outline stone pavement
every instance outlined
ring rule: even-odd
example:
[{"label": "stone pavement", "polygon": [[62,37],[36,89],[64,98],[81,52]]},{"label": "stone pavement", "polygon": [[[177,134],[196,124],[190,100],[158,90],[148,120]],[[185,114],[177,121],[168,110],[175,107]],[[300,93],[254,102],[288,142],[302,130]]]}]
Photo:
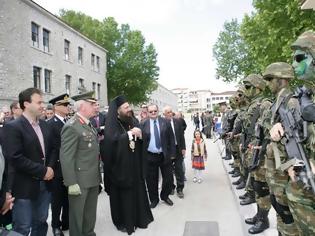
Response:
[{"label": "stone pavement", "polygon": [[[175,195],[170,197],[174,202],[174,206],[169,206],[162,202],[153,210],[154,220],[147,229],[137,229],[133,235],[138,236],[183,236],[185,230],[186,233],[190,231],[191,222],[201,223],[210,221],[212,225],[218,225],[219,236],[240,236],[247,235],[247,229],[244,222],[244,217],[251,216],[254,214],[254,206],[240,207],[236,197],[236,193],[231,185],[230,178],[226,172],[228,163],[223,163],[219,153],[219,146],[211,140],[206,141],[208,152],[208,159],[201,184],[193,183],[193,173],[191,168],[190,151],[193,133],[193,126],[191,122],[187,120],[188,125],[185,136],[186,137],[187,153],[185,160],[187,181],[184,191],[185,199],[180,199]],[[103,191],[98,198],[98,213],[96,226],[95,230],[97,235],[103,236],[108,235],[114,236],[127,235],[116,230],[111,221],[108,196]],[[272,233],[264,234],[270,236],[277,234]],[[52,235],[50,226],[48,235]],[[192,236],[192,234],[187,234],[185,236]],[[186,222],[189,222],[185,229]],[[211,233],[207,236],[215,235]],[[50,225],[50,216],[48,221]],[[69,235],[67,231],[65,235]],[[245,208],[250,210],[244,210]]]}]

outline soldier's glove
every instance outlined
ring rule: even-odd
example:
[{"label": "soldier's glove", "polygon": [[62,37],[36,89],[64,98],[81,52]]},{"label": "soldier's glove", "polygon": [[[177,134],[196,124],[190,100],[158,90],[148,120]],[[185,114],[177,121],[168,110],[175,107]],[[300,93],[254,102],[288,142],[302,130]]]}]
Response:
[{"label": "soldier's glove", "polygon": [[282,123],[277,123],[271,128],[270,132],[271,140],[276,142],[280,141],[282,137],[284,134],[284,130],[281,124]]},{"label": "soldier's glove", "polygon": [[68,188],[68,194],[71,195],[81,195],[81,193],[80,186],[77,184],[73,184],[75,185],[70,185]]}]

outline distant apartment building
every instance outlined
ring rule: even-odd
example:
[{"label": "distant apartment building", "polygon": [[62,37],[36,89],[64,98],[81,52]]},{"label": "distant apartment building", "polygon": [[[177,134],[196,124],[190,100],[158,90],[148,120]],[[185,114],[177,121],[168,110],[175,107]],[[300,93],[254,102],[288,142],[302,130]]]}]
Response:
[{"label": "distant apartment building", "polygon": [[19,92],[24,89],[30,87],[36,87],[40,89],[44,92],[44,97],[46,102],[53,97],[66,92],[72,95],[91,90],[95,91],[96,98],[99,99],[102,106],[108,103],[107,97],[106,64],[106,50],[69,26],[57,17],[37,4],[30,0],[1,0],[0,17],[0,106],[7,104],[16,99]]},{"label": "distant apartment building", "polygon": [[222,102],[226,102],[229,103],[229,98],[236,92],[234,91],[228,91],[217,93],[210,90],[190,90],[186,88],[177,88],[172,90],[178,97],[178,107],[180,111],[187,112],[196,112],[209,110],[213,110],[213,106],[217,104]]}]

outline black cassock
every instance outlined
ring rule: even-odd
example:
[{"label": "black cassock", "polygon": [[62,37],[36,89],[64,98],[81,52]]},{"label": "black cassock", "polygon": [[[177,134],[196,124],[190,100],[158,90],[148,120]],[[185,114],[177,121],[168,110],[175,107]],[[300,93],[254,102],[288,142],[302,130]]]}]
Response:
[{"label": "black cassock", "polygon": [[142,144],[142,140],[136,140],[135,143],[134,150],[132,150],[127,132],[129,129],[126,124],[118,120],[116,125],[111,124],[112,127],[106,127],[104,141],[105,142],[104,155],[105,182],[105,191],[109,194],[112,220],[117,229],[126,229],[128,234],[132,234],[136,228],[147,228],[148,224],[154,220],[149,205],[148,197],[145,185],[144,174],[145,165],[143,157]]}]

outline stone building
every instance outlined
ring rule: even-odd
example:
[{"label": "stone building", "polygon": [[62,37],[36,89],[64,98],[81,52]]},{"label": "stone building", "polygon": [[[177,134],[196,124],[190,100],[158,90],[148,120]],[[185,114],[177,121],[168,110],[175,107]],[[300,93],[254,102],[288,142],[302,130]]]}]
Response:
[{"label": "stone building", "polygon": [[149,98],[149,102],[147,103],[153,103],[158,105],[159,106],[159,110],[162,111],[163,107],[168,105],[172,107],[173,111],[177,111],[178,110],[178,106],[177,101],[178,99],[176,94],[175,94],[170,90],[165,87],[159,83],[157,89],[152,92]]},{"label": "stone building", "polygon": [[24,89],[30,87],[35,87],[39,88],[43,91],[46,103],[51,98],[57,95],[67,92],[74,95],[86,90],[94,90],[97,99],[99,99],[102,106],[107,105],[106,56],[106,50],[78,32],[69,26],[57,17],[37,4],[30,0],[1,0],[0,17],[0,106],[7,104],[16,99],[19,92]]}]

